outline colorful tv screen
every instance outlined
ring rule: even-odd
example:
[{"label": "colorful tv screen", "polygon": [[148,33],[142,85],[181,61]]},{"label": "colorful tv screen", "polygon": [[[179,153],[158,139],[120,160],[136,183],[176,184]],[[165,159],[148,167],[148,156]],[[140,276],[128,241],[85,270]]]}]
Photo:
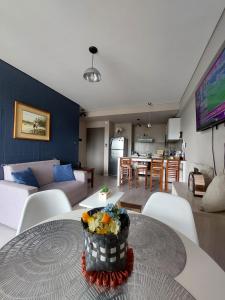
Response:
[{"label": "colorful tv screen", "polygon": [[196,123],[197,131],[204,130],[220,123],[225,122],[225,48],[219,55],[207,74],[204,78],[197,90],[195,95],[196,103]]}]

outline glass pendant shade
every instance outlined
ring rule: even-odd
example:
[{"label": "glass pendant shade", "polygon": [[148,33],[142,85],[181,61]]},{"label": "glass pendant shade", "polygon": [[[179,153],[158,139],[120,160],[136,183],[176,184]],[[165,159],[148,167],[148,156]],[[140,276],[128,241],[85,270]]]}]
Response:
[{"label": "glass pendant shade", "polygon": [[86,80],[90,82],[99,82],[101,79],[101,75],[99,71],[95,68],[93,67],[88,68],[85,72],[84,71],[83,78]]},{"label": "glass pendant shade", "polygon": [[85,71],[83,75],[83,78],[88,81],[91,82],[99,82],[101,79],[101,75],[99,71],[95,68],[93,67],[94,59],[94,53],[95,55],[98,51],[98,50],[95,46],[91,46],[90,48],[89,46],[89,51],[92,55],[92,66],[86,70]]}]

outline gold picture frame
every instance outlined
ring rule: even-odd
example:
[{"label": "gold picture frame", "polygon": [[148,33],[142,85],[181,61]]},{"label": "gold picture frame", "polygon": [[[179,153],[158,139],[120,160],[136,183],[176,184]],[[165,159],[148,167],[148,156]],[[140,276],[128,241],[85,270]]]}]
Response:
[{"label": "gold picture frame", "polygon": [[30,106],[15,100],[14,113],[14,126],[13,137],[16,139],[27,139],[31,140],[50,141],[50,113]]}]

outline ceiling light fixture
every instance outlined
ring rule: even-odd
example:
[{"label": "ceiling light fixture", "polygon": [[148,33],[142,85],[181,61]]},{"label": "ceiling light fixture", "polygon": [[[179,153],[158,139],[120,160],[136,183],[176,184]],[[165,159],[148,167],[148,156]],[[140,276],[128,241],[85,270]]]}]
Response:
[{"label": "ceiling light fixture", "polygon": [[95,55],[98,51],[98,50],[95,46],[91,46],[90,48],[89,46],[89,51],[92,55],[92,66],[85,71],[83,75],[83,78],[88,81],[91,82],[99,82],[101,79],[101,75],[99,71],[95,68],[93,67],[94,57],[94,53]]},{"label": "ceiling light fixture", "polygon": [[[152,126],[151,122],[150,121],[150,116],[151,112],[149,110],[149,122],[147,124],[147,128],[151,128]],[[150,102],[148,102],[148,106],[150,106],[151,108],[152,104],[151,102]]]},{"label": "ceiling light fixture", "polygon": [[137,126],[140,127],[142,126],[139,118],[137,118]]},{"label": "ceiling light fixture", "polygon": [[147,124],[147,128],[151,128],[152,126],[150,122]]}]

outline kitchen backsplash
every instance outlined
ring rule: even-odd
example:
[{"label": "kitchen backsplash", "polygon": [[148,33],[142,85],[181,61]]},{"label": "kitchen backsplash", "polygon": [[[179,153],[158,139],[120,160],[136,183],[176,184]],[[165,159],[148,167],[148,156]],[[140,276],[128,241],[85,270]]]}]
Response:
[{"label": "kitchen backsplash", "polygon": [[134,145],[134,151],[139,153],[140,154],[146,154],[150,153],[152,154],[156,153],[157,150],[161,149],[166,150],[164,149],[168,149],[171,151],[177,151],[181,150],[182,141],[177,141],[179,142],[175,142],[167,143],[166,147],[165,144],[166,143],[159,143],[155,142],[151,143],[145,143],[135,142]]},{"label": "kitchen backsplash", "polygon": [[135,142],[134,145],[134,151],[139,153],[140,154],[157,153],[155,152],[159,149],[163,149],[165,148],[164,143],[143,143]]},{"label": "kitchen backsplash", "polygon": [[[166,125],[164,124],[153,124],[151,128],[148,128],[144,126],[138,127],[140,126],[134,126],[133,129],[133,151],[137,152],[140,154],[146,154],[150,153],[152,154],[156,153],[157,150],[162,149],[166,149],[173,150],[178,151],[176,150],[181,150],[182,141],[172,142],[166,143],[166,145],[165,146]],[[155,142],[149,143],[142,143],[138,142],[138,138],[144,137],[153,138]]]}]

